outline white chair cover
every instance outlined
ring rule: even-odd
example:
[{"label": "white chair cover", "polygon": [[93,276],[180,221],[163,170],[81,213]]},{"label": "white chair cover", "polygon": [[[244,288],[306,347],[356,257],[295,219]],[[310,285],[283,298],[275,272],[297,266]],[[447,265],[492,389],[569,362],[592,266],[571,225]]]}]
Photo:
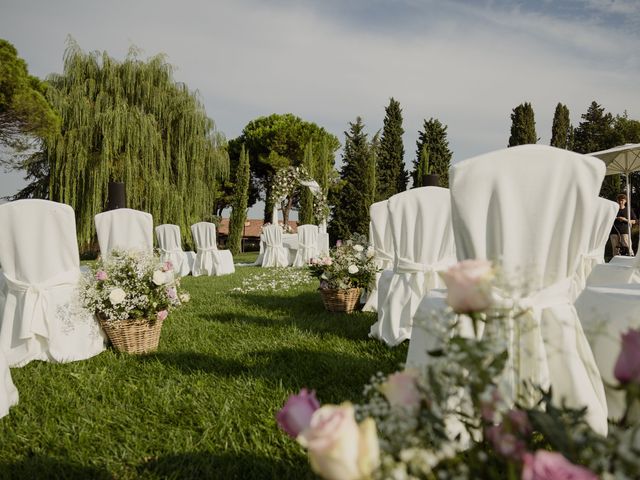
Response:
[{"label": "white chair cover", "polygon": [[152,215],[146,212],[126,208],[122,208],[104,212],[96,215],[94,219],[102,257],[108,256],[112,249],[127,250],[134,250],[150,252],[153,250],[153,220]]},{"label": "white chair cover", "polygon": [[[388,200],[389,219],[395,255],[393,275],[382,275],[379,281],[378,312],[378,321],[371,327],[370,336],[382,340],[390,346],[394,346],[411,337],[412,322],[413,316],[421,300],[431,289],[445,287],[437,272],[455,263],[455,250],[451,218],[449,190],[438,187],[421,187],[397,194]],[[388,285],[383,284],[388,277]]]},{"label": "white chair cover", "polygon": [[554,402],[565,401],[569,407],[588,407],[587,420],[596,431],[605,435],[607,412],[603,385],[592,353],[572,303],[572,287],[581,256],[588,248],[598,193],[605,171],[604,163],[594,158],[555,148],[537,145],[525,145],[493,152],[464,161],[451,167],[449,176],[452,202],[452,213],[458,259],[487,259],[498,261],[505,271],[527,279],[519,302],[521,307],[529,310],[511,325],[509,341],[511,379],[510,383],[514,397],[526,395],[522,387],[525,380],[546,389],[552,386]]},{"label": "white chair cover", "polygon": [[607,264],[601,264],[595,265],[586,281],[587,286],[602,286],[640,283],[640,256],[637,255],[633,257],[616,256]]},{"label": "white chair cover", "polygon": [[307,265],[310,259],[318,256],[318,227],[315,225],[304,225],[298,226],[297,236],[298,234],[298,243],[295,258],[293,262],[293,267],[302,267]]},{"label": "white chair cover", "polygon": [[217,276],[234,273],[235,269],[231,252],[228,250],[218,250],[216,239],[216,229],[215,224],[208,222],[200,222],[191,226],[192,235],[195,243],[197,252],[192,271],[194,277],[203,275],[212,276]]},{"label": "white chair cover", "polygon": [[263,256],[262,267],[284,267],[288,266],[288,254],[287,249],[283,247],[282,240],[282,229],[277,225],[269,225],[263,228],[263,236],[265,244],[264,252]]},{"label": "white chair cover", "polygon": [[640,283],[630,285],[614,285],[606,287],[595,287],[587,286],[576,300],[575,306],[592,349],[597,364],[604,383],[608,409],[608,417],[614,421],[619,420],[624,412],[625,398],[624,392],[618,391],[610,387],[618,383],[613,374],[615,363],[620,352],[621,344],[621,334],[632,328],[636,329],[640,328]]},{"label": "white chair cover", "polygon": [[0,418],[1,418],[7,415],[10,407],[18,403],[19,397],[18,392],[12,380],[8,363],[1,349],[0,350]]},{"label": "white chair cover", "polygon": [[596,201],[595,210],[593,214],[593,224],[590,236],[588,251],[583,255],[578,267],[576,274],[576,292],[574,298],[585,288],[587,280],[593,269],[598,265],[604,264],[604,252],[612,226],[619,208],[618,204],[603,198],[598,198]]},{"label": "white chair cover", "polygon": [[180,276],[186,276],[191,272],[195,258],[195,252],[186,252],[182,250],[181,236],[179,226],[170,224],[164,224],[156,227],[155,230],[160,252],[160,257],[162,262],[170,261],[173,265],[174,270]]},{"label": "white chair cover", "polygon": [[4,282],[0,299],[0,347],[11,367],[24,365],[33,360],[64,362],[86,359],[98,354],[104,350],[105,338],[93,313],[81,308],[77,295],[77,286],[80,273],[74,211],[70,206],[44,200],[21,200],[0,205],[0,261],[3,267]]},{"label": "white chair cover", "polygon": [[[394,256],[392,235],[389,221],[388,200],[374,203],[370,207],[369,241],[374,248],[376,263],[381,270],[390,270],[393,268]],[[378,298],[378,285],[382,274],[378,272],[375,277],[375,282],[362,309],[364,311],[377,312]],[[389,281],[385,281],[385,285],[389,286]],[[382,294],[386,295],[387,291]]]}]

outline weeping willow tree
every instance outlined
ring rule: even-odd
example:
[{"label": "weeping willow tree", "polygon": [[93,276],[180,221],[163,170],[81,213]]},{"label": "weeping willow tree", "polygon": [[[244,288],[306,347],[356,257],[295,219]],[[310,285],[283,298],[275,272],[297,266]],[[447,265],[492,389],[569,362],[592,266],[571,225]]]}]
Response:
[{"label": "weeping willow tree", "polygon": [[161,54],[145,61],[139,60],[137,50],[132,48],[124,62],[116,61],[105,52],[84,53],[70,38],[64,56],[64,73],[48,78],[52,88],[47,91],[52,105],[62,119],[61,132],[45,139],[44,151],[50,168],[49,198],[72,205],[76,213],[78,239],[82,248],[86,248],[94,237],[93,216],[105,208],[109,181],[122,181],[126,185],[128,207],[152,213],[155,224],[172,223],[180,225],[183,239],[189,237],[189,225],[210,217],[215,200],[217,182],[228,175],[228,159],[222,135],[218,133],[199,99],[184,85],[173,80],[172,68]]}]

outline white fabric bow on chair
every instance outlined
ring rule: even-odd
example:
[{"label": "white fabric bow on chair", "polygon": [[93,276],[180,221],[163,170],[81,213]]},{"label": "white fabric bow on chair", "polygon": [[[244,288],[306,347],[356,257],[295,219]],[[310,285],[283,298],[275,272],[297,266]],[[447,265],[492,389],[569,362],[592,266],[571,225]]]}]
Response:
[{"label": "white fabric bow on chair", "polygon": [[105,350],[105,338],[93,314],[80,307],[77,295],[77,287],[80,276],[79,259],[75,226],[75,214],[70,206],[44,200],[21,200],[0,205],[0,261],[4,268],[3,293],[0,297],[0,345],[10,366],[15,367],[22,366],[34,360],[64,362],[87,359]]}]

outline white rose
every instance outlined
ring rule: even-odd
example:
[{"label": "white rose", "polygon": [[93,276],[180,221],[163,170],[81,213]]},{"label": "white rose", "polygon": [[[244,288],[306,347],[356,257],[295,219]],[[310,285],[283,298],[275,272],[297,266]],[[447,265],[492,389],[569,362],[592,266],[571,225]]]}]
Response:
[{"label": "white rose", "polygon": [[300,444],[308,449],[309,457],[312,469],[322,477],[328,480],[356,480],[370,477],[379,464],[379,447],[375,423],[370,417],[363,421],[359,426],[356,422],[353,407],[347,402],[339,406],[327,405],[321,407],[312,414],[310,425],[296,438]]},{"label": "white rose", "polygon": [[357,244],[353,246],[354,250],[358,252],[362,252],[364,249],[363,245]]},{"label": "white rose", "polygon": [[355,265],[350,265],[348,268],[348,272],[351,274],[355,274],[359,272],[359,268]]},{"label": "white rose", "polygon": [[156,270],[153,274],[152,281],[157,285],[163,285],[163,284],[167,283],[167,277],[166,273],[160,270]]},{"label": "white rose", "polygon": [[125,300],[126,294],[124,290],[120,288],[116,288],[110,291],[109,297],[108,297],[112,305],[116,305],[121,303]]},{"label": "white rose", "polygon": [[444,281],[447,287],[447,303],[457,313],[463,314],[483,311],[490,307],[492,303],[491,288],[491,281],[494,275],[491,262],[484,260],[464,260],[451,267],[446,271],[442,271],[438,272]]},{"label": "white rose", "polygon": [[370,258],[374,256],[375,254],[375,250],[373,246],[369,246],[366,253],[368,258]]}]

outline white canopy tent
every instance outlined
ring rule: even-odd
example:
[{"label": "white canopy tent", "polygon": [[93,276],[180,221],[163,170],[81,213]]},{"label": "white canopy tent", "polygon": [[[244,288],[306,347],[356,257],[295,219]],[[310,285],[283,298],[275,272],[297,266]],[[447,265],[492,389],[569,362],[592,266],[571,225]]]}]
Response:
[{"label": "white canopy tent", "polygon": [[631,217],[630,213],[631,209],[631,192],[629,180],[629,174],[636,171],[640,171],[640,143],[635,144],[627,144],[601,151],[590,153],[590,155],[603,160],[606,166],[606,175],[619,174],[625,175],[627,202],[627,214],[629,233],[629,238],[631,238]]}]

